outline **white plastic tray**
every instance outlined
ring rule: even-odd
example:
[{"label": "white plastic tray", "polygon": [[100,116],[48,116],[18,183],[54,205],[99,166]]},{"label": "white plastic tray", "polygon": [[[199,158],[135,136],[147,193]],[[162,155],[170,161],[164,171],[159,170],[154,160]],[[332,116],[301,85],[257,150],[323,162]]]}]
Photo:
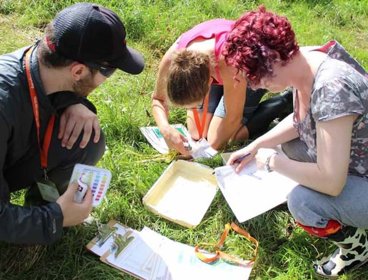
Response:
[{"label": "white plastic tray", "polygon": [[197,163],[179,160],[171,163],[143,198],[143,204],[152,212],[174,222],[186,227],[192,228],[198,225],[201,221],[212,201],[218,189],[216,179],[214,174],[214,170],[206,166]]}]

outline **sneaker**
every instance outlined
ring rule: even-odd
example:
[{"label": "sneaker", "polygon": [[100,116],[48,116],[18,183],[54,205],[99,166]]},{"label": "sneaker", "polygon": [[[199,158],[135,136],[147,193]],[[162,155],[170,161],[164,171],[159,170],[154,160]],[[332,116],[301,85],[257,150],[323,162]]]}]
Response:
[{"label": "sneaker", "polygon": [[316,273],[321,276],[328,277],[336,277],[346,272],[359,267],[366,263],[368,260],[368,247],[367,234],[364,229],[349,227],[345,227],[337,233],[332,235],[327,238],[337,245],[339,247],[330,256],[319,261],[315,261],[313,267]]}]

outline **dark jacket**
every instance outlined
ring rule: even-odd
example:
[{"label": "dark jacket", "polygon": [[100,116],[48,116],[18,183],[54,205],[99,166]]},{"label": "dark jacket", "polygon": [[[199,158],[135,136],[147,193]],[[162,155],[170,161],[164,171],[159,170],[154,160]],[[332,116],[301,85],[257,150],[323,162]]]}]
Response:
[{"label": "dark jacket", "polygon": [[[24,207],[10,204],[10,192],[22,188],[30,186],[34,181],[27,182],[29,185],[19,186],[12,186],[6,178],[6,170],[18,165],[23,160],[38,153],[37,135],[23,59],[28,48],[24,48],[11,53],[0,56],[0,167],[2,171],[0,175],[0,241],[25,244],[50,244],[61,237],[63,218],[61,210],[57,203],[52,203],[39,207]],[[32,79],[35,85],[38,97],[41,127],[40,134],[42,143],[47,124],[51,114],[60,112],[67,106],[82,102],[90,108],[95,107],[84,98],[79,97],[69,92],[63,92],[46,96],[42,87],[39,74],[37,57],[35,50],[31,57],[31,67]]]}]

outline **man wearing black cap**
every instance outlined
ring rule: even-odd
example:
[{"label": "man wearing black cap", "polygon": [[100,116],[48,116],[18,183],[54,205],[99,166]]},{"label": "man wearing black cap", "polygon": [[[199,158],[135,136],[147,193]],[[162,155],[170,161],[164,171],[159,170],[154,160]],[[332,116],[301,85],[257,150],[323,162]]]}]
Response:
[{"label": "man wearing black cap", "polygon": [[[92,207],[92,193],[88,191],[82,203],[74,203],[74,195],[78,185],[69,182],[73,167],[77,162],[92,165],[96,164],[103,154],[105,146],[104,138],[100,131],[95,108],[86,98],[90,92],[107,79],[117,69],[133,74],[138,74],[143,70],[144,64],[142,56],[136,51],[126,46],[125,37],[125,28],[117,15],[112,11],[97,5],[88,3],[79,3],[62,10],[46,28],[45,37],[34,45],[0,56],[0,166],[2,171],[0,175],[0,241],[23,244],[49,244],[61,237],[63,227],[79,224],[89,215]],[[43,198],[55,193],[49,189],[56,187],[61,195],[56,201],[37,206],[23,207],[9,203],[10,193],[29,186],[34,190],[40,191]]]}]

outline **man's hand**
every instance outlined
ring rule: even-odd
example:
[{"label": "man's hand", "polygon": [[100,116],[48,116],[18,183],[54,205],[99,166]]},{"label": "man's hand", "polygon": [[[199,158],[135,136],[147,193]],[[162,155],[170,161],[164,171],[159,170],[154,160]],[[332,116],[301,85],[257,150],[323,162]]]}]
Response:
[{"label": "man's hand", "polygon": [[81,223],[87,218],[90,213],[92,209],[92,192],[89,187],[84,198],[81,203],[75,202],[74,200],[74,196],[78,188],[78,183],[73,181],[68,187],[64,194],[58,198],[56,202],[58,203],[62,211],[63,215],[63,227],[67,227],[76,225]]},{"label": "man's hand", "polygon": [[67,149],[71,149],[76,141],[83,130],[83,137],[80,143],[79,148],[85,148],[89,141],[93,130],[94,130],[95,134],[93,141],[95,143],[99,142],[100,134],[100,128],[99,121],[96,114],[91,111],[85,106],[82,104],[74,104],[65,109],[61,117],[58,138],[62,140],[62,147],[66,147]]}]

